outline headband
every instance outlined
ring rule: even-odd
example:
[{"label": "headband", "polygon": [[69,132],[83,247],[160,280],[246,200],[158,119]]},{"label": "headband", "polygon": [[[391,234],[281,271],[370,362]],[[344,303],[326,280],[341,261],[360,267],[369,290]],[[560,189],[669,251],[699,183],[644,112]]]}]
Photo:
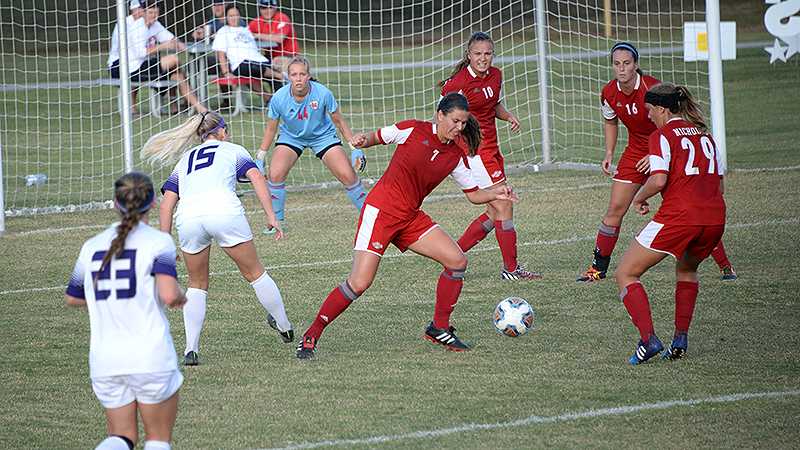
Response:
[{"label": "headband", "polygon": [[[140,214],[144,214],[146,212],[150,209],[153,202],[155,193],[152,188],[148,190],[147,196],[144,203],[142,207],[138,208],[137,210]],[[124,214],[129,213],[129,209],[121,205],[115,198],[115,206],[118,210]]]},{"label": "headband", "polygon": [[[227,126],[223,118],[220,115],[220,122],[213,128],[207,131],[201,135],[201,139],[204,140],[210,135],[221,129],[226,128],[227,128]],[[201,120],[201,127],[205,118],[205,114]],[[208,113],[203,113],[206,114]]]},{"label": "headband", "polygon": [[617,50],[626,50],[632,53],[634,60],[634,62],[638,62],[639,54],[636,48],[632,44],[625,42],[619,42],[613,46],[611,50],[611,55]]},{"label": "headband", "polygon": [[645,102],[655,106],[661,106],[672,111],[677,111],[679,106],[679,101],[681,100],[681,96],[679,92],[676,92],[668,94],[660,94],[650,91],[645,94]]}]

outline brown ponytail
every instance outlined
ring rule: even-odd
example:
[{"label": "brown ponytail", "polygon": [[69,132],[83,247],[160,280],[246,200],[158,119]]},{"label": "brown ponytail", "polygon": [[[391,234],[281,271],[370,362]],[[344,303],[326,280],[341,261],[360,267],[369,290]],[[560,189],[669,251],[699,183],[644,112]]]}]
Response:
[{"label": "brown ponytail", "polygon": [[661,106],[668,109],[671,113],[679,115],[688,121],[692,123],[699,129],[704,132],[708,130],[702,111],[686,87],[673,84],[674,83],[664,82],[650,88],[645,96],[645,102],[657,106]]},{"label": "brown ponytail", "polygon": [[[461,133],[465,137],[471,156],[474,156],[481,143],[482,137],[479,122],[470,113],[464,128]],[[467,98],[461,94],[453,92],[446,95],[442,98],[437,107],[437,111],[447,114],[454,110],[469,111]]]},{"label": "brown ponytail", "polygon": [[149,210],[154,198],[154,190],[152,182],[147,175],[137,172],[132,172],[124,175],[115,182],[115,205],[121,214],[122,219],[116,230],[116,235],[102,261],[94,281],[96,282],[100,274],[113,257],[121,256],[128,234],[139,222],[144,214]]},{"label": "brown ponytail", "polygon": [[494,42],[488,34],[484,32],[474,32],[471,36],[468,42],[462,58],[456,65],[448,78],[439,82],[438,87],[442,88],[447,81],[460,71],[469,65],[469,51],[473,43],[480,41],[488,41],[494,48]]},{"label": "brown ponytail", "polygon": [[696,127],[702,131],[708,131],[708,129],[705,118],[699,106],[685,86],[679,86],[681,85],[675,87],[678,94],[679,112],[685,119],[693,123]]}]

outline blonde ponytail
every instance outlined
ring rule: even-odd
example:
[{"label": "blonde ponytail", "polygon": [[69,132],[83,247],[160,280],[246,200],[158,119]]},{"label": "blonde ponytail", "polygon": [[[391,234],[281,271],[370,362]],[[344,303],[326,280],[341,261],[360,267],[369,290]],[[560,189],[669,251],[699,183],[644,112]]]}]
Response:
[{"label": "blonde ponytail", "polygon": [[198,128],[203,118],[203,114],[198,114],[193,116],[179,126],[158,133],[152,136],[144,145],[141,150],[141,159],[146,162],[152,164],[170,164],[176,162],[188,149],[201,143],[200,137],[197,133]]}]

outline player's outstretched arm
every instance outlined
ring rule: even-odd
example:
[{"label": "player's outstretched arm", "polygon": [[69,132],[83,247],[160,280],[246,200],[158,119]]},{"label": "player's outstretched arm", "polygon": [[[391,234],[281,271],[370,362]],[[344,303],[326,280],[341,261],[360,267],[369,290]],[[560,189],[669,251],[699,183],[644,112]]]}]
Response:
[{"label": "player's outstretched arm", "polygon": [[266,216],[266,220],[269,227],[276,229],[275,240],[281,239],[284,235],[279,222],[274,213],[272,206],[270,193],[264,177],[257,168],[251,168],[246,172],[246,176],[250,181],[253,186],[256,195]]},{"label": "player's outstretched arm", "polygon": [[381,143],[377,136],[377,132],[365,133],[367,132],[361,132],[353,135],[349,143],[356,148],[367,148]]},{"label": "player's outstretched arm", "polygon": [[641,215],[646,215],[649,211],[649,205],[647,200],[663,190],[667,183],[667,175],[664,173],[657,173],[651,175],[636,195],[632,203],[635,210]]},{"label": "player's outstretched arm", "polygon": [[277,133],[278,127],[278,120],[274,119],[269,119],[267,122],[259,149],[256,155],[256,159],[263,161],[269,148],[272,144],[275,137]]},{"label": "player's outstretched arm", "polygon": [[345,141],[350,142],[353,138],[353,133],[347,121],[344,116],[340,111],[340,109],[338,109],[330,114],[331,119],[336,127],[340,132],[342,136]]},{"label": "player's outstretched arm", "polygon": [[177,194],[172,191],[166,190],[162,198],[159,208],[159,227],[161,231],[166,233],[171,234],[173,213],[179,199]]},{"label": "player's outstretched arm", "polygon": [[484,204],[496,200],[505,200],[513,202],[517,202],[519,198],[510,186],[506,185],[502,185],[484,189],[478,189],[473,191],[465,192],[467,199],[474,204]]}]

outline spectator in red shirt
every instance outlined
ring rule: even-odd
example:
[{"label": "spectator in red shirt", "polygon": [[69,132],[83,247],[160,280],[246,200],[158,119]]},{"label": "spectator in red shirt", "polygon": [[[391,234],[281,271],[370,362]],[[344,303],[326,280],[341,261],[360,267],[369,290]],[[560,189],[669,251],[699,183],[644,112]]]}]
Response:
[{"label": "spectator in red shirt", "polygon": [[276,42],[277,46],[267,50],[267,55],[271,60],[274,69],[283,73],[287,70],[289,60],[294,56],[299,54],[300,50],[293,25],[289,16],[278,10],[278,0],[259,0],[259,17],[251,21],[247,26],[257,40]]}]

